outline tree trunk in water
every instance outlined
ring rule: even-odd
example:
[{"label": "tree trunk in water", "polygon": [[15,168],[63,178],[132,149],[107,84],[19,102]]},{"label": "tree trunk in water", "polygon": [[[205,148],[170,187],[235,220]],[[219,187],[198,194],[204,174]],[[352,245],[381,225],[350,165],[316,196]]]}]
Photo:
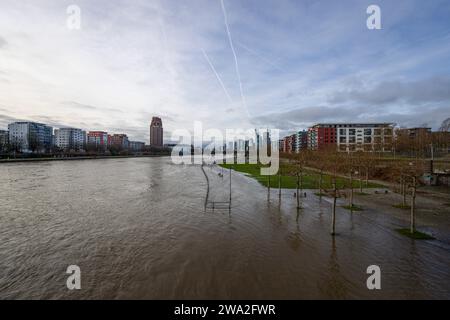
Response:
[{"label": "tree trunk in water", "polygon": [[232,174],[231,169],[230,167],[229,173],[229,177],[230,181],[229,182],[229,209],[231,209],[232,193]]},{"label": "tree trunk in water", "polygon": [[402,179],[402,188],[403,202],[403,206],[406,206],[406,180],[403,176]]},{"label": "tree trunk in water", "polygon": [[270,201],[270,174],[268,177],[268,201]]},{"label": "tree trunk in water", "polygon": [[279,194],[279,199],[281,199],[281,175],[279,172],[278,176],[278,180]]},{"label": "tree trunk in water", "polygon": [[363,181],[362,177],[361,166],[359,166],[359,172],[360,188],[360,193],[363,193]]},{"label": "tree trunk in water", "polygon": [[337,193],[336,183],[335,181],[333,182],[334,194],[332,210],[332,220],[331,231],[331,235],[335,236],[335,229],[336,215],[336,211]]},{"label": "tree trunk in water", "polygon": [[366,170],[366,188],[368,188],[369,178],[369,167],[367,167]]},{"label": "tree trunk in water", "polygon": [[413,177],[412,198],[411,196],[411,220],[410,231],[412,235],[415,231],[415,207],[416,189],[416,177]]},{"label": "tree trunk in water", "polygon": [[350,186],[351,190],[350,195],[350,205],[349,203],[350,208],[353,208],[353,192],[354,194],[353,185],[353,174],[351,170],[350,173]]},{"label": "tree trunk in water", "polygon": [[300,191],[303,195],[303,173],[304,172],[300,171]]},{"label": "tree trunk in water", "polygon": [[300,197],[299,191],[300,183],[300,176],[298,172],[297,174],[297,186],[296,191],[297,205],[297,209],[301,208],[300,207],[300,199],[299,201]]},{"label": "tree trunk in water", "polygon": [[319,186],[319,196],[321,200],[322,194],[322,185],[323,173],[323,169],[320,170]]}]

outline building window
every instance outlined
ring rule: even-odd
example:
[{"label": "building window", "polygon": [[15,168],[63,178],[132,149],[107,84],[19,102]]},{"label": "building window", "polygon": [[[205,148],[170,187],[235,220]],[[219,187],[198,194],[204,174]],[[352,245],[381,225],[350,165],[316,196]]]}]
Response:
[{"label": "building window", "polygon": [[346,129],[340,129],[340,135],[346,135]]},{"label": "building window", "polygon": [[370,136],[365,136],[364,139],[364,143],[372,143],[372,137]]},{"label": "building window", "polygon": [[364,129],[364,135],[369,136],[373,135],[372,134],[372,129]]},{"label": "building window", "polygon": [[340,143],[346,143],[346,137],[345,136],[341,136],[339,140]]},{"label": "building window", "polygon": [[352,135],[354,136],[356,132],[356,130],[354,129],[349,129],[349,135],[353,136]]}]

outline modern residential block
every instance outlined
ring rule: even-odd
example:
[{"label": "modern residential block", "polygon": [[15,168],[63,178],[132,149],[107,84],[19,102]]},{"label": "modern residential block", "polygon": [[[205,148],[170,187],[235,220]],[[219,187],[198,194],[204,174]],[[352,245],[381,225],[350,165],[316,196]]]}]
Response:
[{"label": "modern residential block", "polygon": [[87,135],[87,145],[91,147],[95,147],[100,148],[107,150],[106,149],[108,145],[108,133],[103,131],[89,131]]},{"label": "modern residential block", "polygon": [[9,137],[9,142],[11,146],[19,151],[26,152],[42,152],[51,149],[53,140],[53,128],[44,124],[32,122],[15,122],[8,125]]},{"label": "modern residential block", "polygon": [[390,123],[347,123],[345,124],[336,124],[337,134],[337,140],[338,150],[347,152],[360,151],[364,151],[371,152],[375,151],[380,152],[388,152],[392,151],[394,135],[393,128],[394,124]]},{"label": "modern residential block", "polygon": [[82,150],[85,148],[86,140],[86,132],[80,129],[74,128],[61,128],[59,129],[55,129],[55,135],[54,140],[55,142],[55,146],[63,150]]}]

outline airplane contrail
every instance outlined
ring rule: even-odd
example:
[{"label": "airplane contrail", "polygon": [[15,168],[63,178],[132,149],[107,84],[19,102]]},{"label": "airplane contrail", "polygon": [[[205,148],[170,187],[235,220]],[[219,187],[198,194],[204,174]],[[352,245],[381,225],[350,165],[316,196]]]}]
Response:
[{"label": "airplane contrail", "polygon": [[215,68],[209,58],[206,52],[202,49],[201,49],[204,56],[211,68],[220,84],[229,100],[233,105],[233,101],[224,84]]},{"label": "airplane contrail", "polygon": [[230,45],[234,58],[236,71],[238,79],[240,90],[242,102],[247,114],[247,117],[250,118],[249,112],[246,104],[245,97],[243,91],[242,83],[241,79],[237,57],[233,43],[231,36],[231,34],[229,28],[227,16],[225,8],[224,2],[225,1],[221,0],[221,5],[224,16],[224,19],[227,33]]},{"label": "airplane contrail", "polygon": [[277,69],[277,70],[285,72],[285,71],[272,61],[266,58],[254,50],[251,49],[243,44],[239,42],[237,42],[237,45],[241,47],[250,53],[256,56],[271,66]]}]

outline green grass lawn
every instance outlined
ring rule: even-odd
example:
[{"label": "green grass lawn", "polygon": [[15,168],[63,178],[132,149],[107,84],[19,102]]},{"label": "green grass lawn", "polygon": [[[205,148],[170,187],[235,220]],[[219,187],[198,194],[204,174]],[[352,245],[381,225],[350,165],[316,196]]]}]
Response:
[{"label": "green grass lawn", "polygon": [[405,210],[411,209],[412,208],[408,205],[403,205],[401,202],[400,204],[396,204],[392,205],[392,207]]},{"label": "green grass lawn", "polygon": [[413,239],[420,240],[434,240],[435,238],[427,234],[417,231],[417,230],[412,233],[411,234],[410,229],[404,228],[402,229],[396,229],[396,231],[405,236],[409,237]]},{"label": "green grass lawn", "polygon": [[[253,164],[221,164],[221,166],[228,169],[230,168],[236,171],[244,173],[252,177],[258,181],[264,186],[268,187],[269,176],[261,176],[260,171],[261,165]],[[304,170],[303,175],[303,189],[318,189],[319,184],[320,174],[312,171]],[[296,189],[297,185],[297,176],[283,175],[283,169],[287,170],[289,167],[281,167],[281,187],[288,189]],[[323,176],[322,189],[332,189],[332,176],[324,174]],[[338,177],[336,181],[338,190],[350,185],[349,179]],[[270,176],[270,188],[278,188],[278,175]],[[354,179],[353,183],[354,189],[359,188],[359,181]],[[382,187],[380,185],[369,183],[368,187],[373,188]]]}]

